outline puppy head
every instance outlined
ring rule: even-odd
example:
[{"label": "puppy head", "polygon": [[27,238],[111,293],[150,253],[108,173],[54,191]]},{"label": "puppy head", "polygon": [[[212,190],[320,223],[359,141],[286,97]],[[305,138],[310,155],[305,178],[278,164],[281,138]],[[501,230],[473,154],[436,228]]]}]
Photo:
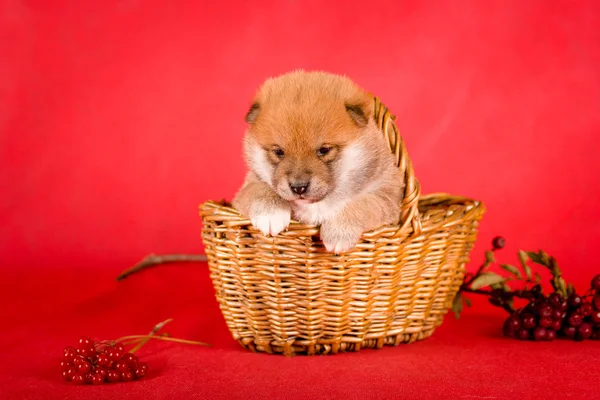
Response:
[{"label": "puppy head", "polygon": [[[276,78],[268,79],[260,88],[246,117],[246,121],[249,125],[245,138],[245,154],[248,165],[260,179],[269,184],[283,199],[300,204],[318,202],[334,192],[350,194],[355,192],[371,178],[368,166],[384,144],[381,133],[377,130],[372,114],[373,98],[367,93],[347,78],[322,72],[295,71]],[[368,142],[378,142],[374,146]]]}]

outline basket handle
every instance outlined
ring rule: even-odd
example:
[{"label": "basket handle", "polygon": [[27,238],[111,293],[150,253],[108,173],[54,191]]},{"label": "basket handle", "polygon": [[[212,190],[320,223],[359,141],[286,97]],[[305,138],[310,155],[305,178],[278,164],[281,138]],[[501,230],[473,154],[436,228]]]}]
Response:
[{"label": "basket handle", "polygon": [[401,230],[404,230],[411,223],[414,234],[419,235],[421,232],[421,222],[418,207],[418,203],[420,196],[420,185],[415,176],[413,165],[406,148],[404,142],[394,121],[396,117],[390,113],[386,106],[382,103],[378,97],[374,96],[374,118],[378,127],[386,138],[390,149],[395,157],[397,167],[399,168],[404,177],[405,183],[405,190],[403,198],[401,202]]}]

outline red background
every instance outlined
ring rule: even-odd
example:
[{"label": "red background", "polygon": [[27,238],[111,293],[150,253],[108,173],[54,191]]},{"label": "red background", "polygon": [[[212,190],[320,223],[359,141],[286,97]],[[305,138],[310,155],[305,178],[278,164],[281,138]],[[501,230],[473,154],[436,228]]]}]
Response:
[{"label": "red background", "polygon": [[[233,2],[185,1],[28,1],[0,0],[0,266],[3,277],[3,306],[6,342],[15,345],[41,328],[59,349],[82,333],[115,335],[144,332],[162,317],[150,296],[164,296],[164,311],[186,315],[181,333],[202,340],[204,333],[243,360],[256,360],[230,342],[216,307],[204,264],[191,272],[185,267],[149,272],[181,286],[175,272],[195,281],[209,295],[193,296],[194,290],[179,291],[163,281],[160,291],[142,277],[119,286],[111,282],[114,275],[148,253],[202,252],[197,205],[207,199],[231,198],[245,175],[240,149],[246,111],[256,88],[265,78],[297,68],[320,69],[346,74],[381,98],[396,115],[425,193],[443,191],[483,200],[488,208],[470,269],[475,267],[491,238],[499,233],[509,240],[504,260],[516,262],[515,249],[543,249],[557,257],[567,279],[582,288],[599,269],[596,252],[600,245],[600,144],[600,3],[593,1],[502,1],[370,2],[272,1]],[[218,324],[214,331],[192,319],[209,309],[203,321]],[[438,334],[452,342],[458,336],[445,324]],[[193,359],[217,356],[175,348]],[[46,385],[60,385],[48,372]],[[89,317],[83,314],[88,300],[93,304]],[[387,350],[396,355],[418,350]],[[133,319],[128,310],[147,314]],[[139,312],[138,300],[151,309]],[[378,358],[370,358],[371,368],[377,368]],[[23,375],[38,376],[23,366]],[[490,334],[483,328],[474,338]],[[275,358],[259,358],[269,365]],[[429,343],[432,354],[441,350]],[[145,298],[127,297],[128,291]]]}]

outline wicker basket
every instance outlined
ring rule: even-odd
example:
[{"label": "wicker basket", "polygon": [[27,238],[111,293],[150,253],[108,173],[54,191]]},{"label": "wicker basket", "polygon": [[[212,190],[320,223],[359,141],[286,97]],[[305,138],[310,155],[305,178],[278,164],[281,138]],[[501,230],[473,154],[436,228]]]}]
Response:
[{"label": "wicker basket", "polygon": [[338,256],[326,252],[320,240],[318,227],[292,222],[288,230],[274,237],[268,237],[252,227],[250,221],[224,202],[208,201],[200,206],[200,214],[203,220],[202,238],[206,248],[211,277],[219,304],[230,332],[241,345],[254,351],[289,355],[302,354],[327,354],[408,343],[429,337],[442,322],[463,280],[464,268],[476,239],[479,222],[485,211],[481,202],[445,194],[420,195],[420,186],[414,175],[413,167],[392,116],[384,105],[375,97],[374,107],[375,117],[393,152],[406,179],[406,189],[402,207],[402,226],[385,226],[364,234],[356,249]]}]

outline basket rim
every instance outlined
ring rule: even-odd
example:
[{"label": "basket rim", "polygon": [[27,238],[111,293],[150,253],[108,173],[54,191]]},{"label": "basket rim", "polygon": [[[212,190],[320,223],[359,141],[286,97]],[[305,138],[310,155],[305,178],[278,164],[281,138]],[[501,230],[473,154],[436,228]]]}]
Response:
[{"label": "basket rim", "polygon": [[[455,211],[461,211],[462,215],[453,219],[457,222],[474,218],[479,219],[486,211],[483,201],[463,196],[454,195],[444,192],[437,192],[419,196],[419,214],[424,221],[429,220],[426,216],[428,211],[438,211],[444,208],[448,209],[447,214],[448,218],[455,216]],[[207,200],[199,205],[199,213],[203,221],[208,218],[221,221],[227,226],[231,227],[252,226],[251,220],[243,215],[226,200]],[[404,235],[411,236],[415,233],[411,225],[387,224],[370,231],[364,232],[362,238],[369,238],[376,237],[384,232],[397,236]],[[307,234],[315,235],[319,233],[320,229],[318,225],[307,224],[291,219],[288,229],[280,234],[285,235],[295,231],[301,231]],[[419,231],[417,235],[423,235],[426,231],[437,228],[437,225],[428,227]],[[442,223],[448,224],[449,220]]]}]

